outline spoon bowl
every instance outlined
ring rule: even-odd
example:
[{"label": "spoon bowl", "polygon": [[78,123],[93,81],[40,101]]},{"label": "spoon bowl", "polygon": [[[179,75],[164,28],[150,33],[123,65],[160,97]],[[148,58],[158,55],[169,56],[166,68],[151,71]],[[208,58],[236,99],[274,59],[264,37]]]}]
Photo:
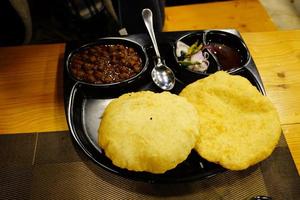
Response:
[{"label": "spoon bowl", "polygon": [[[172,70],[165,65],[164,66],[163,64],[158,67],[154,67],[151,73],[152,79],[156,85],[158,85],[161,89],[166,90],[170,90],[174,87],[175,83],[175,78]],[[157,64],[156,66],[158,66]],[[174,76],[174,80],[173,78]]]},{"label": "spoon bowl", "polygon": [[157,60],[157,61],[151,73],[152,79],[157,86],[164,90],[170,90],[174,87],[175,83],[175,76],[172,70],[164,64],[163,63],[159,52],[158,47],[155,36],[153,26],[153,21],[152,12],[150,9],[146,8],[147,9],[143,9],[142,14],[143,19],[146,27],[150,36],[156,54]]}]

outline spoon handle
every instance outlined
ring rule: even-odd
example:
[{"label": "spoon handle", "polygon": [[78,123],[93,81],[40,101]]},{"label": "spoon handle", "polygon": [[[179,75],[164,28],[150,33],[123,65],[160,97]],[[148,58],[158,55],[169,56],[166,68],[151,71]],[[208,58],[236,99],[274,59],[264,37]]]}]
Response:
[{"label": "spoon handle", "polygon": [[153,44],[156,55],[160,60],[160,55],[157,44],[155,34],[154,35],[153,22],[152,11],[150,9],[146,8],[142,10],[142,15],[144,22],[149,34]]}]

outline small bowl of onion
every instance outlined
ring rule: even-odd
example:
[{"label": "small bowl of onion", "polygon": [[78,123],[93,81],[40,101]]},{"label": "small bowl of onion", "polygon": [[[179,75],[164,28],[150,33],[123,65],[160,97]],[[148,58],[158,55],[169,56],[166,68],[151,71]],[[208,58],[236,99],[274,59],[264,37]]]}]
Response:
[{"label": "small bowl of onion", "polygon": [[204,41],[203,43],[204,32],[200,31],[201,32],[192,33],[184,36],[177,40],[173,49],[174,56],[176,61],[178,65],[177,66],[180,78],[186,82],[189,83],[201,78],[205,77],[219,70],[219,64],[216,59],[214,55],[208,50],[204,48]]}]

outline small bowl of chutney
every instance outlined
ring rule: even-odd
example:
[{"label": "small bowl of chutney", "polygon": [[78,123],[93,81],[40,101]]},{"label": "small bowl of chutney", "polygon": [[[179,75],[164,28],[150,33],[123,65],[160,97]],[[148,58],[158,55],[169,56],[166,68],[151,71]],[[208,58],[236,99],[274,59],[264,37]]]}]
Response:
[{"label": "small bowl of chutney", "polygon": [[237,36],[227,32],[223,31],[208,31],[203,35],[204,47],[206,49],[212,54],[214,55],[219,65],[220,70],[231,72],[235,72],[246,65],[250,59],[250,55],[248,50],[245,44],[242,39]]}]

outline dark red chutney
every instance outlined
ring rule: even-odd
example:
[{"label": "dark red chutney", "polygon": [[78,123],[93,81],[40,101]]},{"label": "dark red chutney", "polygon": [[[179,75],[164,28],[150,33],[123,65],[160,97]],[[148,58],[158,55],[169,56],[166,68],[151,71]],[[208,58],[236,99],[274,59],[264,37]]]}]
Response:
[{"label": "dark red chutney", "polygon": [[106,84],[114,83],[123,81],[131,78],[138,74],[142,69],[142,60],[134,49],[120,44],[115,45],[97,45],[89,47],[85,49],[74,54],[71,59],[70,66],[70,70],[74,77],[78,79],[89,83]]},{"label": "dark red chutney", "polygon": [[240,50],[236,49],[235,49],[224,44],[215,43],[211,43],[209,44],[204,46],[204,48],[210,50],[210,52],[214,54],[217,58],[221,66],[221,69],[224,70],[229,70],[232,68],[234,68],[241,67],[244,60]]}]

